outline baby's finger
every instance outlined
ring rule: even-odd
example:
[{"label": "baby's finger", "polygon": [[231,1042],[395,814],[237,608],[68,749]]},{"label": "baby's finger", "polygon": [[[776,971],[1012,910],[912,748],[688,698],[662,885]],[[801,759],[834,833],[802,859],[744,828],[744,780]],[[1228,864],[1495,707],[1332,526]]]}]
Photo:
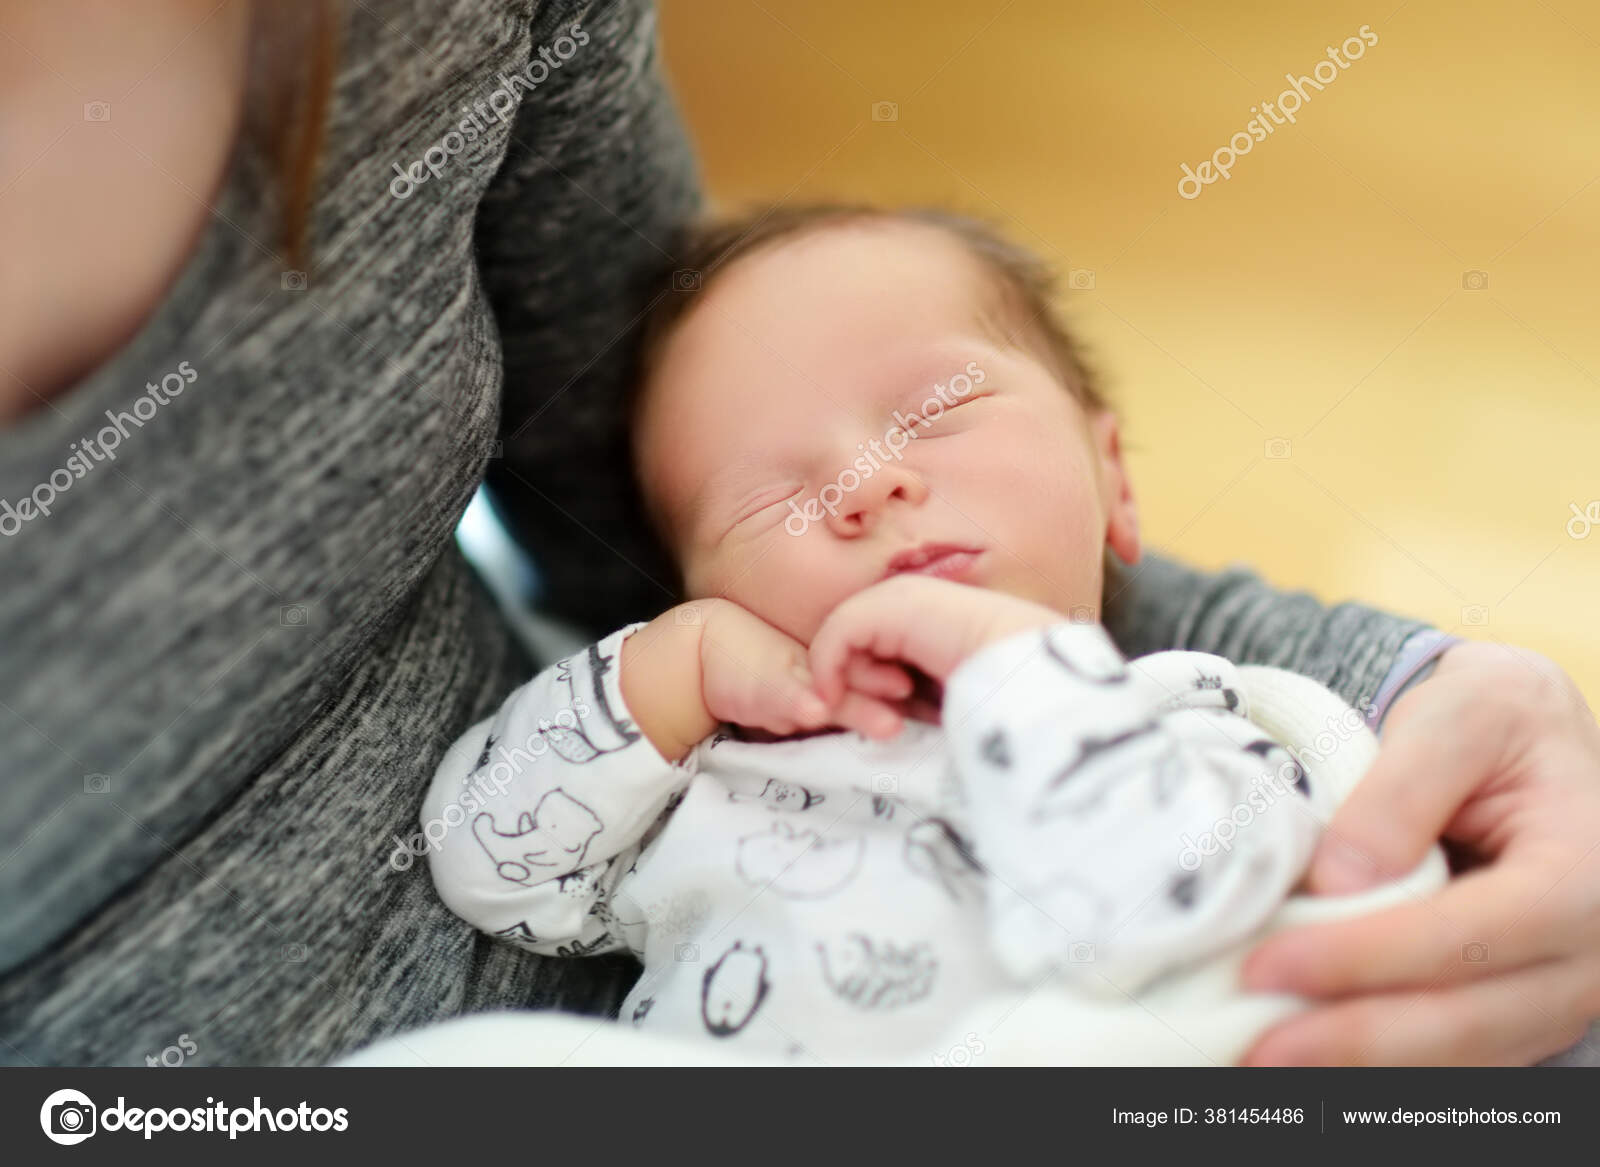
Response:
[{"label": "baby's finger", "polygon": [[809,648],[809,663],[815,677],[818,693],[831,705],[836,706],[847,689],[847,671],[850,661],[858,656],[883,660],[897,659],[895,651],[877,651],[882,613],[875,614],[875,608],[881,606],[882,599],[869,589],[843,601],[825,620],[812,639]]},{"label": "baby's finger", "polygon": [[871,739],[884,740],[897,736],[903,728],[903,717],[883,701],[855,692],[848,692],[833,710],[832,721],[844,728],[854,730]]},{"label": "baby's finger", "polygon": [[847,683],[851,689],[873,696],[894,700],[903,699],[910,696],[914,688],[912,678],[904,667],[890,662],[879,661],[865,655],[858,654],[849,658],[845,673]]},{"label": "baby's finger", "polygon": [[828,707],[810,686],[808,673],[802,668],[798,668],[776,680],[769,678],[756,679],[748,698],[746,714],[738,719],[740,723],[755,726],[773,733],[787,735],[802,729],[817,729],[828,722]]},{"label": "baby's finger", "polygon": [[813,729],[826,724],[828,717],[828,710],[826,705],[817,693],[807,684],[800,684],[793,687],[788,698],[788,712],[798,726]]}]

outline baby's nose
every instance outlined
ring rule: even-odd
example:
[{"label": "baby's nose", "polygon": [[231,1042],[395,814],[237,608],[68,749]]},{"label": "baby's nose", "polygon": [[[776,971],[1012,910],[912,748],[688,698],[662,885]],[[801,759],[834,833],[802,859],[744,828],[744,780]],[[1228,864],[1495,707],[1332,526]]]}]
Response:
[{"label": "baby's nose", "polygon": [[888,507],[897,503],[917,506],[928,496],[928,489],[919,476],[901,463],[885,463],[869,472],[852,472],[856,480],[854,489],[846,489],[850,484],[850,475],[842,474],[836,484],[841,494],[837,504],[827,508],[829,529],[841,537],[852,537],[869,532]]}]

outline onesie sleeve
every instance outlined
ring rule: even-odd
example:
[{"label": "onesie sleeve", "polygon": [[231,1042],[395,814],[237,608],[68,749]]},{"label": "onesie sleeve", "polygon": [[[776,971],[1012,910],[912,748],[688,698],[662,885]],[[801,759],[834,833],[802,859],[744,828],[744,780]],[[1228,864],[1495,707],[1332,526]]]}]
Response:
[{"label": "onesie sleeve", "polygon": [[698,765],[695,751],[680,763],[669,762],[638,729],[622,698],[619,668],[623,641],[645,624],[636,622],[557,662],[511,694],[495,716],[473,727],[453,745],[435,773],[420,816],[435,888],[446,905],[473,925],[530,951],[559,956],[593,955],[628,948],[641,952],[645,922],[613,902],[613,895],[680,799]]},{"label": "onesie sleeve", "polygon": [[1206,653],[1164,652],[1127,662],[1099,624],[1065,623],[1007,638],[968,658],[947,680],[944,718],[980,861],[988,872],[990,941],[998,959],[1020,980],[1032,983],[1054,971],[1092,992],[1131,995],[1175,967],[1216,953],[1251,933],[1276,909],[1303,874],[1322,826],[1310,803],[1305,775],[1289,752],[1247,719],[1246,700],[1232,663]]}]

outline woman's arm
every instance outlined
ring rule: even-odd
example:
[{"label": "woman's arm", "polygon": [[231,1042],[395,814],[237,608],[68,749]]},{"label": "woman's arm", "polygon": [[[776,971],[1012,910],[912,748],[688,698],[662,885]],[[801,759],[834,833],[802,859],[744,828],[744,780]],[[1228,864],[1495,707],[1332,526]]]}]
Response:
[{"label": "woman's arm", "polygon": [[475,235],[482,278],[499,327],[505,365],[501,456],[489,462],[487,482],[503,520],[538,563],[541,606],[596,637],[631,620],[649,619],[674,602],[669,565],[651,538],[630,486],[622,404],[648,288],[674,267],[673,236],[698,210],[701,194],[691,147],[657,63],[655,6],[647,0],[626,0],[612,5],[541,4],[531,29],[530,56],[571,54],[547,72],[516,118],[507,157],[482,201]]},{"label": "woman's arm", "polygon": [[1206,573],[1159,554],[1146,554],[1138,565],[1109,578],[1103,622],[1125,655],[1131,658],[1172,648],[1212,653],[1238,664],[1261,664],[1283,668],[1317,680],[1366,714],[1407,640],[1429,625],[1351,602],[1324,605],[1308,593],[1279,591],[1243,565]]}]

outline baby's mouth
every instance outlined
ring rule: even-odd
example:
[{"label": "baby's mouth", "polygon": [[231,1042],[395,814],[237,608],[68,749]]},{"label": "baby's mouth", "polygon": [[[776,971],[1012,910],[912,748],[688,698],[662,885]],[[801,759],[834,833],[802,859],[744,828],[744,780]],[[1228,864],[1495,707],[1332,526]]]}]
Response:
[{"label": "baby's mouth", "polygon": [[983,553],[981,549],[948,543],[930,543],[896,554],[888,563],[884,578],[903,573],[915,573],[956,580],[969,576]]}]

